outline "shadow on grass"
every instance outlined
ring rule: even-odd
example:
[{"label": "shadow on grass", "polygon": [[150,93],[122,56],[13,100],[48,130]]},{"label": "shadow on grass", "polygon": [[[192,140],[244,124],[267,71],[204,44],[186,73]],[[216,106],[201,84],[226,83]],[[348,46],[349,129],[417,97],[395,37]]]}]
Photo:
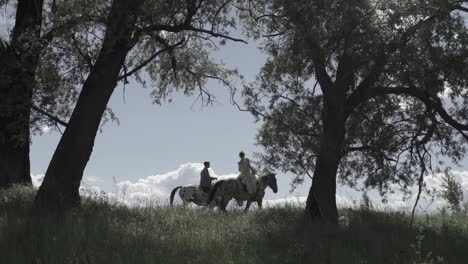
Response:
[{"label": "shadow on grass", "polygon": [[128,208],[96,200],[84,200],[82,207],[65,213],[43,212],[32,207],[33,192],[21,189],[0,193],[0,263],[201,263],[438,263],[440,255],[440,263],[468,263],[468,231],[466,215],[422,215],[417,217],[415,229],[408,228],[408,216],[404,213],[345,209],[341,211],[341,226],[330,226],[320,223],[303,223],[302,209],[290,207],[274,208],[245,214],[240,211],[232,211],[225,215],[212,210],[162,207],[150,208]]},{"label": "shadow on grass", "polygon": [[301,210],[282,208],[278,208],[264,213],[260,213],[254,218],[258,225],[266,229],[262,238],[268,252],[277,252],[279,257],[285,251],[289,252],[282,263],[296,263],[301,260],[308,263],[450,263],[468,263],[468,234],[467,215],[442,216],[438,214],[417,216],[415,227],[409,228],[409,215],[401,212],[379,212],[366,210],[344,209],[340,212],[340,226],[332,226],[317,222],[310,223],[303,220]]}]

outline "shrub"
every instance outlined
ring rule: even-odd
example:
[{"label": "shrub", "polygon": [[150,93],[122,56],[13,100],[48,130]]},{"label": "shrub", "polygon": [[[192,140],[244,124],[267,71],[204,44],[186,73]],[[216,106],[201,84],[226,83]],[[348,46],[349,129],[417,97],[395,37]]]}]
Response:
[{"label": "shrub", "polygon": [[460,207],[461,203],[463,200],[463,194],[461,186],[455,179],[455,178],[451,173],[447,172],[446,171],[443,178],[441,195],[443,199],[444,199],[448,202],[449,206],[450,209],[454,211],[460,211]]}]

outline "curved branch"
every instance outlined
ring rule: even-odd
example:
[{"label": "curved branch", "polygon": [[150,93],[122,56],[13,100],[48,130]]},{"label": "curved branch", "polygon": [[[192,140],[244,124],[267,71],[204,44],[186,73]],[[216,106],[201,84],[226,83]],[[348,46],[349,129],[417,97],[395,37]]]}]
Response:
[{"label": "curved branch", "polygon": [[191,31],[195,32],[204,33],[214,37],[218,37],[227,39],[231,40],[235,42],[241,42],[247,44],[248,44],[248,42],[242,39],[238,38],[231,37],[231,36],[216,32],[212,30],[209,30],[195,27],[189,24],[181,24],[179,25],[153,25],[145,27],[140,29],[140,31],[144,32],[165,31],[173,33],[176,33],[186,31]]},{"label": "curved branch", "polygon": [[178,42],[172,45],[168,45],[164,48],[159,50],[150,56],[150,57],[134,68],[120,76],[117,80],[120,81],[125,79],[132,75],[143,68],[147,65],[158,56],[163,53],[167,51],[169,52],[179,46],[185,43],[185,39],[183,39]]},{"label": "curved branch", "polygon": [[435,98],[431,96],[425,91],[420,89],[408,87],[378,87],[373,89],[369,95],[369,97],[389,95],[389,94],[402,95],[407,95],[415,98],[419,100],[425,104],[429,109],[433,109],[444,121],[455,129],[468,141],[468,135],[463,132],[468,131],[468,124],[463,124],[454,119],[450,115],[443,106],[439,97]]},{"label": "curved branch", "polygon": [[216,20],[218,17],[218,16],[222,10],[223,9],[231,2],[232,2],[232,0],[228,0],[222,4],[217,10],[214,15],[212,21],[212,25],[211,30],[214,31],[214,26],[216,22]]},{"label": "curved branch", "polygon": [[[368,94],[377,81],[383,73],[388,60],[390,55],[394,53],[406,45],[412,35],[416,33],[420,28],[427,24],[432,22],[436,19],[440,17],[441,13],[438,12],[408,28],[405,32],[391,40],[382,51],[376,58],[374,67],[370,70],[369,74],[365,77],[363,81],[358,85],[356,89],[348,99],[347,101],[346,112],[348,115],[352,112],[355,107],[365,101],[369,98]],[[455,7],[451,7],[448,12],[455,10]]]},{"label": "curved branch", "polygon": [[75,36],[75,33],[71,33],[71,39],[73,40],[73,44],[75,47],[80,56],[83,58],[87,65],[90,71],[92,71],[93,67],[93,63],[91,57],[84,51],[80,48],[77,40]]},{"label": "curved branch", "polygon": [[468,8],[461,5],[456,5],[458,6],[454,6],[453,9],[464,12],[468,13]]}]

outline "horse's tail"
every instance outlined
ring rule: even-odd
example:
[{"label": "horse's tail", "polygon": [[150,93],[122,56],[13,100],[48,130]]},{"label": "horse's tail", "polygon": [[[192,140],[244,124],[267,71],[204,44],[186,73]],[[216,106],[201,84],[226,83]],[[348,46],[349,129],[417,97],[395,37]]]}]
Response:
[{"label": "horse's tail", "polygon": [[210,192],[207,204],[211,204],[214,198],[218,188],[221,186],[224,181],[222,180],[217,182],[216,182]]},{"label": "horse's tail", "polygon": [[177,191],[178,190],[184,186],[179,186],[175,188],[174,188],[171,193],[170,196],[170,205],[173,206],[173,203],[175,194]]}]

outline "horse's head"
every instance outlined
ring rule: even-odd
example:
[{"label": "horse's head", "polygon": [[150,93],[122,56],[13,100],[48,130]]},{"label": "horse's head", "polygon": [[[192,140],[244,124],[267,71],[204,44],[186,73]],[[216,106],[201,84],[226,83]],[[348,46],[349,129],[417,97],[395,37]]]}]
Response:
[{"label": "horse's head", "polygon": [[277,183],[276,174],[271,172],[264,176],[266,178],[267,186],[271,188],[275,194],[278,190]]}]

